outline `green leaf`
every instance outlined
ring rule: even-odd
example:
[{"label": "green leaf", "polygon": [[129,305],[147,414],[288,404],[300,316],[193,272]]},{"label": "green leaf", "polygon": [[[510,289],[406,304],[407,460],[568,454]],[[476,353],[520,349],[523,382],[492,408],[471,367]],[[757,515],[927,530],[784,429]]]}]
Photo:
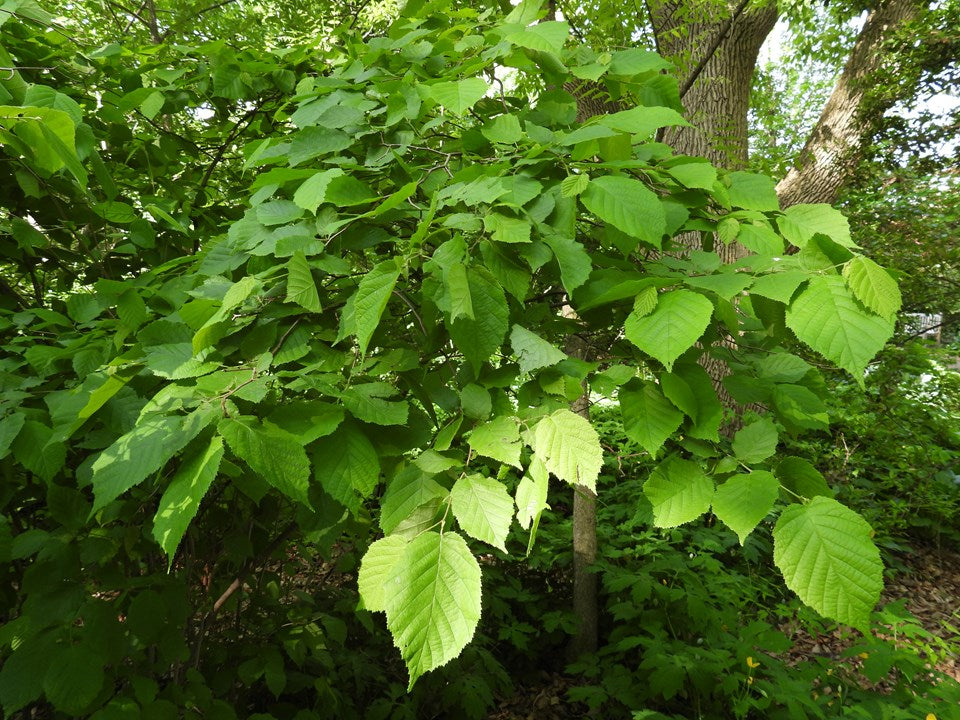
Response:
[{"label": "green leaf", "polygon": [[8,454],[11,445],[23,427],[26,416],[22,413],[13,413],[0,420],[0,460]]},{"label": "green leaf", "polygon": [[198,453],[183,463],[161,497],[153,522],[152,534],[154,538],[167,555],[169,570],[177,549],[190,523],[196,515],[202,500],[217,474],[224,451],[222,439],[215,435],[203,452]]},{"label": "green leaf", "polygon": [[822,474],[808,461],[802,458],[791,456],[787,456],[780,461],[774,471],[785,488],[792,493],[794,498],[812,499],[817,496],[834,497],[834,491],[830,488]]},{"label": "green leaf", "polygon": [[448,329],[452,340],[457,347],[476,370],[500,347],[508,329],[509,308],[503,290],[490,273],[482,268],[469,267],[467,272],[471,298],[474,312],[474,319],[460,318],[452,322]]},{"label": "green leaf", "polygon": [[56,651],[50,661],[44,679],[44,692],[48,701],[58,710],[71,716],[78,717],[84,715],[84,711],[99,694],[105,680],[103,660],[92,653],[91,648],[75,645]]},{"label": "green leaf", "polygon": [[632,440],[638,443],[653,457],[666,440],[677,431],[683,419],[683,414],[674,407],[663,395],[657,385],[651,382],[631,381],[619,390],[618,396],[625,434]]},{"label": "green leaf", "polygon": [[380,522],[381,529],[387,534],[391,533],[419,507],[434,503],[446,497],[448,492],[429,475],[415,466],[403,468],[389,483],[381,503]]},{"label": "green leaf", "polygon": [[806,505],[792,504],[783,511],[774,530],[774,562],[781,571],[787,586],[797,594],[802,601],[825,616],[867,632],[871,611],[878,601],[883,585],[882,575],[883,569],[879,551],[872,539],[872,529],[861,516],[831,498],[816,496]]},{"label": "green leaf", "polygon": [[591,180],[580,196],[581,201],[588,211],[627,234],[649,243],[659,249],[662,237],[666,230],[666,218],[663,204],[655,194],[639,181],[621,176],[602,176]]},{"label": "green leaf", "polygon": [[750,294],[765,297],[788,305],[791,299],[800,285],[807,281],[811,277],[808,273],[798,270],[789,270],[760,276],[756,279],[750,289]]},{"label": "green leaf", "polygon": [[514,509],[513,500],[504,485],[496,480],[477,474],[462,476],[455,482],[451,492],[451,509],[461,529],[473,538],[485,542],[506,552],[505,543],[513,517]]},{"label": "green leaf", "polygon": [[868,258],[861,256],[856,256],[844,266],[843,275],[854,294],[866,307],[883,317],[892,317],[900,310],[902,303],[901,293],[894,279],[879,265]]},{"label": "green leaf", "polygon": [[[20,710],[39,698],[43,690],[44,677],[50,664],[51,657],[56,650],[55,637],[52,633],[30,637],[23,640],[12,654],[6,654],[4,662],[0,668],[0,705],[2,705],[5,717],[12,718]],[[13,627],[8,623],[4,629]]]},{"label": "green leaf", "polygon": [[735,435],[732,445],[733,450],[737,458],[743,462],[749,464],[761,462],[775,453],[779,438],[777,430],[772,421],[767,418],[761,418],[739,430]]},{"label": "green leaf", "polygon": [[369,203],[376,199],[376,195],[368,185],[350,175],[334,176],[327,184],[324,201],[338,207],[350,207]]},{"label": "green leaf", "polygon": [[287,200],[273,200],[256,206],[256,217],[258,222],[265,226],[273,226],[286,224],[298,219],[303,215],[303,208],[291,201]]},{"label": "green leaf", "polygon": [[365,608],[372,612],[385,611],[387,583],[395,567],[404,557],[408,543],[406,539],[399,535],[389,535],[376,541],[370,545],[363,557],[358,574],[358,589]]},{"label": "green leaf", "polygon": [[797,204],[786,209],[783,215],[777,219],[778,227],[785,238],[797,247],[804,248],[815,234],[824,234],[841,246],[851,248],[857,246],[852,242],[848,220],[840,211],[827,204]]},{"label": "green leaf", "polygon": [[774,211],[779,209],[779,204],[773,180],[767,176],[743,171],[732,172],[727,176],[730,184],[728,189],[729,199],[732,206],[749,210],[764,211]]},{"label": "green leaf", "polygon": [[165,101],[163,93],[156,89],[146,97],[140,105],[140,111],[145,117],[151,120],[159,113],[163,106]]},{"label": "green leaf", "polygon": [[783,239],[768,226],[743,223],[740,227],[737,239],[747,249],[759,255],[766,256],[781,256],[784,252],[784,246]]},{"label": "green leaf", "polygon": [[198,410],[186,417],[173,415],[148,416],[130,431],[119,438],[99,455],[92,465],[92,482],[95,498],[91,515],[96,512],[164,466],[173,456],[187,445],[215,416],[207,410]]},{"label": "green leaf", "polygon": [[683,186],[690,188],[712,190],[717,180],[717,171],[712,165],[706,162],[686,162],[668,167],[665,171]]},{"label": "green leaf", "polygon": [[560,268],[561,282],[569,295],[577,288],[584,284],[589,277],[592,269],[592,263],[589,255],[582,244],[573,239],[557,235],[549,235],[543,239],[553,252]]},{"label": "green leaf", "polygon": [[732,530],[737,534],[742,546],[746,538],[771,510],[779,494],[780,484],[774,475],[765,471],[755,471],[749,474],[737,474],[716,488],[712,504],[714,514]]},{"label": "green leaf", "polygon": [[288,273],[286,302],[298,304],[309,312],[320,313],[322,310],[316,285],[309,265],[303,252],[296,251],[286,265]]},{"label": "green leaf", "polygon": [[450,316],[451,322],[461,317],[474,320],[473,308],[466,268],[461,262],[454,262],[443,275],[443,279],[450,301]]},{"label": "green leaf", "polygon": [[829,417],[826,405],[820,397],[806,387],[798,385],[786,384],[778,384],[773,390],[773,404],[778,416],[787,428],[792,431],[798,429],[827,430],[829,425]]},{"label": "green leaf", "polygon": [[463,387],[460,392],[460,402],[464,415],[467,417],[484,420],[489,416],[492,410],[492,401],[488,390],[476,384],[470,383]]},{"label": "green leaf", "polygon": [[567,355],[559,349],[539,336],[519,325],[514,325],[510,335],[510,341],[515,355],[517,356],[521,372],[528,373],[538,369],[554,365],[566,359]]},{"label": "green leaf", "polygon": [[588,420],[567,409],[560,409],[541,419],[534,429],[531,447],[544,464],[548,471],[560,479],[575,485],[579,483],[595,493],[597,480],[602,466],[603,454],[598,435]]},{"label": "green leaf", "polygon": [[353,416],[364,422],[380,425],[406,425],[410,405],[404,401],[392,401],[385,399],[396,395],[396,387],[386,383],[375,382],[351,386],[342,396],[343,403]]},{"label": "green leaf", "polygon": [[505,38],[510,42],[521,47],[544,52],[549,52],[560,56],[569,33],[569,26],[566,22],[558,21],[544,21],[529,26],[515,32],[509,33]]},{"label": "green leaf", "polygon": [[505,114],[499,116],[488,122],[481,128],[481,132],[486,138],[492,142],[507,144],[512,144],[522,140],[523,134],[519,120],[515,115],[509,114]]},{"label": "green leaf", "polygon": [[370,341],[379,324],[380,320],[399,277],[400,270],[395,259],[390,259],[375,265],[360,281],[357,291],[350,299],[345,307],[341,318],[340,337],[351,335],[356,337],[361,354],[365,355]]},{"label": "green leaf", "polygon": [[218,424],[218,430],[234,453],[269,484],[291,499],[310,507],[308,495],[310,471],[309,461],[302,445],[296,437],[277,427],[263,426],[254,418],[245,417],[237,419],[225,418]]},{"label": "green leaf", "polygon": [[678,357],[694,345],[709,325],[713,312],[713,305],[708,299],[696,292],[681,289],[662,294],[653,312],[643,317],[631,312],[625,323],[625,335],[636,347],[660,361],[669,371]]},{"label": "green leaf", "polygon": [[386,605],[387,625],[406,663],[410,678],[408,692],[421,675],[445,664],[458,655],[473,637],[481,612],[481,574],[479,565],[461,535],[451,532],[425,532],[409,543],[403,557],[395,565],[387,582]]},{"label": "green leaf", "polygon": [[613,52],[608,72],[613,75],[624,76],[633,76],[645,73],[658,73],[664,70],[672,70],[674,66],[655,51],[636,48]]},{"label": "green leaf", "polygon": [[328,494],[356,514],[360,510],[361,500],[371,496],[379,482],[380,468],[379,455],[366,435],[351,423],[340,425],[334,433],[320,439],[315,443],[312,456],[314,476]]},{"label": "green leaf", "polygon": [[315,174],[303,182],[294,194],[293,201],[296,205],[309,211],[315,213],[317,209],[325,200],[328,185],[333,179],[344,175],[344,171],[339,168],[332,168]]},{"label": "green leaf", "polygon": [[[628,133],[645,138],[662,127],[673,126],[690,127],[689,123],[677,112],[669,108],[656,106],[652,107],[640,105],[631,109],[597,117],[599,124],[615,130]],[[709,164],[704,166],[710,168]]]},{"label": "green leaf", "polygon": [[581,173],[567,176],[560,185],[562,197],[572,197],[580,194],[586,189],[590,181],[590,176],[585,173]]},{"label": "green leaf", "polygon": [[536,525],[543,510],[550,507],[547,503],[548,485],[549,476],[541,460],[534,455],[531,461],[528,471],[523,477],[518,485],[516,492],[517,518],[519,524],[525,530],[532,528],[535,533]]},{"label": "green leaf", "polygon": [[427,87],[426,90],[432,99],[454,114],[462,115],[486,94],[488,87],[485,81],[477,77],[456,81],[449,81],[436,83]]},{"label": "green leaf", "polygon": [[521,469],[520,456],[522,448],[518,424],[515,418],[504,416],[499,416],[474,429],[468,441],[469,445],[474,452],[512,466]]},{"label": "green leaf", "polygon": [[811,279],[805,290],[798,295],[787,309],[786,324],[795,333],[799,340],[850,373],[862,386],[865,367],[893,334],[894,326],[893,320],[880,317],[862,309],[839,276],[822,276]]},{"label": "green leaf", "polygon": [[484,228],[490,235],[491,239],[497,242],[510,244],[531,242],[531,225],[527,220],[511,217],[497,213],[491,213],[483,217]]},{"label": "green leaf", "polygon": [[653,506],[654,524],[658,527],[675,527],[691,521],[709,510],[714,496],[714,485],[710,478],[705,475],[699,464],[692,461],[671,457],[656,467],[644,484],[643,491]]}]

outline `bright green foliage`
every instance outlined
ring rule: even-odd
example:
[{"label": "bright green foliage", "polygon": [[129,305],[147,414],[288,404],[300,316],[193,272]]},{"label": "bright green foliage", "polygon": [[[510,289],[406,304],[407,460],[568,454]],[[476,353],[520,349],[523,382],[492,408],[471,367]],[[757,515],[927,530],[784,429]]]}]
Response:
[{"label": "bright green foliage", "polygon": [[479,566],[462,537],[454,532],[425,532],[407,545],[403,556],[393,567],[387,578],[385,586],[385,608],[387,622],[410,673],[409,687],[413,686],[420,675],[443,665],[458,655],[472,637],[480,617],[481,605],[481,575]]},{"label": "bright green foliage", "polygon": [[791,303],[786,313],[786,323],[799,339],[831,361],[845,369],[862,383],[862,375],[868,362],[880,349],[893,332],[893,320],[863,311],[842,279],[834,274],[812,278],[808,285]]},{"label": "bright green foliage", "polygon": [[223,439],[216,435],[202,452],[185,461],[171,481],[160,500],[153,524],[153,536],[167,555],[169,567],[188,526],[195,516],[203,498],[216,476],[224,453]]},{"label": "bright green foliage", "polygon": [[779,494],[780,483],[772,473],[765,471],[755,471],[748,474],[739,473],[717,486],[712,501],[712,509],[719,519],[736,533],[742,545],[747,537],[772,509]]},{"label": "bright green foliage", "polygon": [[673,456],[662,463],[650,474],[642,489],[652,504],[655,524],[660,527],[674,527],[692,521],[710,509],[714,494],[714,484],[698,463]]},{"label": "bright green foliage", "polygon": [[543,462],[547,470],[555,476],[572,484],[580,484],[593,491],[602,465],[602,451],[596,431],[585,418],[565,409],[560,409],[542,419],[536,425],[531,446],[535,453]]},{"label": "bright green foliage", "polygon": [[454,484],[451,490],[450,500],[453,513],[461,529],[470,536],[506,551],[505,541],[514,515],[514,503],[503,484],[493,479],[475,474],[462,476]]},{"label": "bright green foliage", "polygon": [[[570,42],[566,23],[543,22],[537,3],[520,3],[505,19],[497,9],[441,3],[411,5],[381,29],[352,18],[326,38],[274,52],[199,39],[138,50],[112,45],[80,55],[26,19],[5,17],[0,64],[25,68],[0,81],[0,236],[6,238],[0,264],[0,455],[10,487],[0,507],[0,553],[22,576],[8,582],[13,629],[3,633],[0,699],[8,715],[39,700],[74,715],[114,712],[114,702],[232,717],[211,687],[245,688],[244,703],[262,690],[301,703],[306,687],[331,709],[345,699],[303,679],[338,667],[326,653],[348,634],[326,610],[276,599],[290,562],[320,560],[349,574],[360,555],[359,589],[367,608],[384,612],[411,681],[455,657],[472,637],[480,616],[480,566],[471,551],[508,547],[514,509],[531,551],[550,490],[595,489],[606,454],[592,421],[568,409],[587,387],[619,407],[625,434],[648,454],[668,454],[643,486],[661,528],[693,521],[711,507],[743,538],[769,511],[771,453],[788,435],[827,426],[823,379],[794,340],[858,376],[889,335],[898,300],[886,274],[852,251],[841,215],[827,208],[779,211],[770,178],[719,169],[653,141],[657,129],[685,125],[670,64],[649,50],[629,49],[600,54]],[[790,586],[823,612],[860,623],[865,612],[821,599],[860,580],[851,570],[875,557],[868,538],[851,546],[813,591],[802,577],[825,490],[808,468],[780,463],[775,474],[786,490],[814,499],[808,508],[789,508],[776,537]],[[277,646],[242,658],[206,655],[202,639],[221,623],[213,604],[229,586],[221,604],[274,624]],[[729,367],[723,384],[737,400],[769,409],[731,442],[720,433],[724,410],[705,365]],[[572,87],[585,78],[633,107],[579,125]],[[37,657],[88,651],[99,667],[38,679]],[[713,237],[745,247],[745,258],[726,264],[713,247]],[[504,67],[519,75],[513,90],[490,82]],[[738,462],[760,465],[750,476],[732,475]],[[588,352],[567,356],[572,334]],[[54,64],[58,73],[26,72]]]},{"label": "bright green foliage", "polygon": [[844,266],[843,275],[854,294],[866,307],[883,317],[893,317],[903,304],[899,288],[891,276],[881,267],[867,257],[856,256]]},{"label": "bright green foliage", "polygon": [[783,575],[787,585],[805,602],[822,614],[862,629],[868,625],[870,612],[879,598],[882,587],[882,565],[878,550],[871,540],[872,530],[862,517],[831,498],[816,496],[806,505],[792,504],[782,512],[774,531],[774,560]]},{"label": "bright green foliage", "polygon": [[662,295],[652,313],[641,316],[633,314],[628,318],[625,328],[626,337],[639,348],[661,362],[670,371],[676,360],[696,342],[709,325],[713,310],[713,304],[701,294],[685,290],[673,290]]},{"label": "bright green foliage", "polygon": [[365,608],[373,612],[385,611],[388,591],[387,581],[391,576],[393,569],[404,557],[408,544],[407,540],[399,535],[388,535],[372,543],[367,550],[358,573],[358,589]]},{"label": "bright green foliage", "polygon": [[768,418],[761,418],[751,423],[738,431],[734,437],[732,444],[732,448],[737,458],[745,463],[751,464],[761,462],[775,453],[778,440],[778,433],[773,423]]}]

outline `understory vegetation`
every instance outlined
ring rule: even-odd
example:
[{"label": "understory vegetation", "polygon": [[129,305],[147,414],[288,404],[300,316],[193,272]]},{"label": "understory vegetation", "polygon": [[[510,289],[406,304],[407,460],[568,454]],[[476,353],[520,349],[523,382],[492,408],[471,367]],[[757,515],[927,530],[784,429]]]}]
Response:
[{"label": "understory vegetation", "polygon": [[[93,21],[108,17],[97,2],[67,4],[85,24],[68,25],[32,0],[0,0],[0,709],[8,719],[414,720],[423,718],[960,719],[960,615],[956,607],[931,615],[892,588],[928,558],[960,587],[960,348],[896,333],[900,309],[952,311],[953,251],[935,255],[941,287],[920,298],[922,267],[939,238],[914,228],[910,202],[881,205],[862,187],[849,191],[845,211],[819,201],[782,207],[770,176],[681,153],[663,140],[690,127],[675,63],[644,47],[592,49],[538,3],[287,3],[274,14],[251,4],[155,4],[113,18],[113,35]],[[616,105],[584,117],[583,106],[599,95]],[[279,31],[313,8],[300,37]],[[879,235],[918,240],[900,254]],[[957,230],[949,211],[934,227]]]}]

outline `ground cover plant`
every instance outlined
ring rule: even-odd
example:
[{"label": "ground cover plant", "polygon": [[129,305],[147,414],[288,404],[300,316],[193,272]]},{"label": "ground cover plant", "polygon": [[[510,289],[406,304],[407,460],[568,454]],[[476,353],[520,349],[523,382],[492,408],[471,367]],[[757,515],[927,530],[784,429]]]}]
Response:
[{"label": "ground cover plant", "polygon": [[[581,642],[592,620],[575,601],[592,594],[609,607],[588,648],[573,642],[569,702],[619,713],[746,717],[751,713],[830,713],[837,705],[812,690],[831,668],[806,666],[797,674],[774,655],[788,646],[776,624],[796,597],[820,616],[869,633],[882,585],[882,558],[855,494],[841,504],[797,436],[827,429],[829,388],[819,366],[837,367],[860,389],[867,365],[892,335],[901,297],[892,276],[857,249],[844,215],[824,203],[780,207],[772,179],[743,170],[729,171],[660,143],[665,131],[687,127],[672,65],[651,50],[593,52],[531,2],[507,8],[412,2],[380,28],[338,27],[332,41],[270,51],[212,41],[78,52],[36,3],[12,0],[2,7],[2,59],[14,70],[0,84],[2,307],[0,318],[0,557],[5,562],[0,703],[6,716],[259,718],[482,716],[544,666],[560,674],[571,634]],[[907,675],[887,697],[846,685],[848,712],[949,712],[956,688],[929,680],[923,658],[906,650],[889,664]],[[631,105],[583,120],[578,94],[587,86]],[[584,555],[586,541],[600,542],[600,560]],[[526,81],[503,82],[507,68]]]}]

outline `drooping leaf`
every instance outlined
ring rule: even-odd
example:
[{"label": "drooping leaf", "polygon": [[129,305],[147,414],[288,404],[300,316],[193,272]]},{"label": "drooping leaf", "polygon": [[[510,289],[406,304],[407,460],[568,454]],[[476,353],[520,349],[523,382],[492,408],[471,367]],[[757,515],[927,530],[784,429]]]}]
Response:
[{"label": "drooping leaf", "polygon": [[716,488],[712,503],[713,513],[737,535],[742,546],[746,538],[771,510],[779,494],[779,482],[773,474],[765,471],[755,471],[748,474],[737,474]]},{"label": "drooping leaf", "polygon": [[11,445],[23,427],[26,416],[22,413],[14,413],[4,417],[0,422],[0,460],[8,454]]},{"label": "drooping leaf", "polygon": [[603,454],[598,435],[588,420],[566,409],[560,409],[541,419],[534,429],[531,447],[544,464],[548,471],[560,479],[573,484],[580,484],[595,492],[597,479],[602,465]]},{"label": "drooping leaf", "polygon": [[547,501],[549,475],[541,460],[534,455],[531,461],[528,471],[523,477],[518,485],[516,492],[517,518],[519,525],[525,530],[532,528],[532,534],[535,533],[537,522],[543,510],[549,507]]},{"label": "drooping leaf", "polygon": [[800,340],[832,362],[846,370],[862,384],[864,371],[868,362],[876,355],[893,333],[894,327],[893,320],[881,317],[861,308],[846,286],[842,278],[834,275],[814,277],[787,309],[786,324]]},{"label": "drooping leaf", "polygon": [[186,446],[214,418],[214,414],[200,409],[186,417],[173,415],[149,416],[103,451],[92,465],[92,481],[95,498],[92,513],[96,512],[164,466],[172,457]]},{"label": "drooping leaf", "polygon": [[664,443],[679,427],[683,419],[683,413],[677,410],[653,382],[632,381],[620,389],[618,394],[625,435],[638,443],[653,457]]},{"label": "drooping leaf", "polygon": [[592,263],[589,255],[582,244],[570,238],[557,235],[549,235],[543,239],[553,252],[560,268],[561,281],[567,293],[571,293],[586,282],[592,269]]},{"label": "drooping leaf", "polygon": [[854,294],[866,307],[883,317],[890,317],[894,315],[901,309],[902,299],[899,288],[893,278],[879,265],[868,258],[861,256],[856,256],[844,266],[843,275]]},{"label": "drooping leaf", "polygon": [[827,483],[824,477],[808,460],[793,456],[786,456],[779,462],[774,470],[775,474],[794,500],[799,499],[807,500],[819,495],[833,498],[834,492]]},{"label": "drooping leaf", "polygon": [[865,631],[869,624],[870,613],[878,600],[883,586],[882,576],[883,568],[878,549],[872,540],[872,529],[860,515],[831,498],[816,496],[806,505],[794,504],[784,509],[774,529],[774,562],[781,571],[787,585],[804,602],[822,615]]},{"label": "drooping leaf", "polygon": [[234,453],[269,484],[291,499],[310,507],[308,495],[310,468],[309,461],[302,445],[296,437],[277,427],[263,426],[253,418],[225,418],[218,424],[218,430]]},{"label": "drooping leaf", "polygon": [[224,451],[222,439],[215,435],[203,452],[198,453],[183,463],[171,481],[160,500],[157,511],[154,517],[152,534],[154,538],[167,555],[169,568],[179,545],[190,523],[196,515],[202,500],[217,474]]},{"label": "drooping leaf", "polygon": [[505,543],[514,514],[514,504],[505,486],[499,481],[477,474],[461,476],[454,484],[451,490],[451,508],[461,529],[473,538],[485,542],[506,552]]},{"label": "drooping leaf", "polygon": [[298,304],[305,309],[311,312],[318,313],[322,311],[316,284],[312,275],[311,269],[302,251],[296,251],[287,264],[288,275],[287,280],[287,292],[286,301]]},{"label": "drooping leaf", "polygon": [[339,168],[332,168],[316,173],[302,183],[294,194],[293,202],[300,207],[314,213],[325,200],[328,185],[334,178],[342,176],[344,172]]},{"label": "drooping leaf", "polygon": [[481,128],[481,132],[486,138],[492,142],[507,144],[512,144],[517,142],[524,136],[518,118],[512,114],[504,114],[497,117],[487,123]]},{"label": "drooping leaf", "polygon": [[386,611],[386,602],[387,582],[391,575],[396,564],[403,559],[408,541],[400,535],[388,535],[371,544],[362,559],[357,578],[359,594],[366,609],[372,612]]},{"label": "drooping leaf", "polygon": [[470,267],[467,274],[474,314],[474,319],[460,318],[450,324],[449,332],[454,343],[477,370],[501,345],[508,329],[509,308],[503,290],[490,273],[484,269]]},{"label": "drooping leaf", "polygon": [[394,532],[396,528],[418,508],[447,497],[448,491],[431,477],[414,465],[401,470],[388,483],[386,492],[381,502],[380,527],[387,534]]},{"label": "drooping leaf", "polygon": [[626,338],[643,351],[660,361],[669,371],[678,357],[692,347],[708,327],[713,313],[713,305],[708,299],[696,292],[680,289],[662,294],[653,313],[641,316],[633,313],[626,319],[625,330]]},{"label": "drooping leaf", "polygon": [[421,675],[445,664],[458,655],[473,636],[481,613],[481,574],[479,565],[461,536],[453,532],[425,532],[408,544],[402,558],[395,563],[388,579],[385,602],[388,628],[407,665],[410,689]]},{"label": "drooping leaf", "polygon": [[340,337],[355,335],[361,354],[366,354],[369,343],[380,322],[383,313],[395,286],[400,273],[396,260],[390,259],[375,265],[360,281],[357,291],[350,299],[341,316]]},{"label": "drooping leaf", "polygon": [[462,263],[456,262],[451,264],[448,270],[443,276],[444,283],[449,297],[450,305],[450,320],[454,321],[461,317],[474,320],[473,308],[466,268]]},{"label": "drooping leaf", "polygon": [[699,464],[672,456],[656,467],[644,484],[643,491],[653,506],[654,522],[657,527],[675,527],[695,519],[709,510],[714,496],[714,485],[710,478],[706,476]]},{"label": "drooping leaf", "polygon": [[387,399],[394,396],[397,392],[395,387],[387,383],[375,382],[352,385],[342,396],[343,403],[353,416],[364,422],[380,425],[404,425],[407,421],[409,410],[409,404],[405,401],[396,401]]}]

